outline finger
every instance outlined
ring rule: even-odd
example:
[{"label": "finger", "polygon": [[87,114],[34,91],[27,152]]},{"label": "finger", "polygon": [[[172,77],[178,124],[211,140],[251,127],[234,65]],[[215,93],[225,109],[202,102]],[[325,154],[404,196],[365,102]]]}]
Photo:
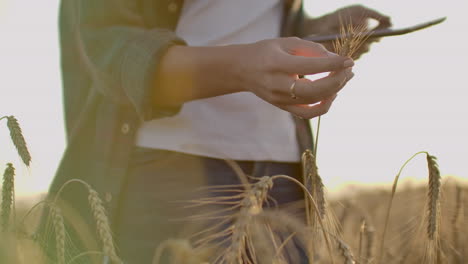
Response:
[{"label": "finger", "polygon": [[[276,95],[269,100],[276,104],[290,105],[305,104],[314,104],[318,102],[335,95],[333,91],[337,91],[341,90],[354,74],[350,70],[345,73],[346,75],[341,82],[337,81],[336,86],[331,89],[325,93],[318,90],[315,86],[311,87],[311,83],[314,83],[307,79],[300,79],[292,80],[288,77],[287,81],[282,80],[278,80],[277,83],[281,83],[281,89],[277,89]],[[299,89],[307,89],[307,95],[303,96],[304,93],[298,90],[298,87],[302,85],[303,87]],[[343,74],[339,72],[337,73],[333,73],[330,75]],[[343,77],[336,76],[332,77],[338,79]],[[324,85],[319,83],[319,86]],[[325,78],[331,78],[330,76]],[[286,89],[287,86],[290,89]],[[327,79],[325,86],[328,81]]]},{"label": "finger", "polygon": [[329,75],[329,76],[313,81],[311,81],[305,78],[299,79],[296,82],[295,89],[295,93],[297,97],[297,103],[304,104],[308,104],[315,103],[331,96],[339,92],[345,85],[354,75],[351,69],[347,69]]},{"label": "finger", "polygon": [[286,55],[282,60],[282,67],[286,73],[292,74],[303,75],[308,75],[326,72],[330,72],[339,71],[345,68],[352,67],[355,63],[349,58],[339,56],[323,57],[317,58],[297,56],[291,55]]},{"label": "finger", "polygon": [[291,105],[281,106],[280,108],[289,112],[301,118],[308,119],[309,119],[326,114],[329,110],[336,96],[334,96],[327,100],[321,101],[320,103],[313,105]]},{"label": "finger", "polygon": [[367,9],[365,12],[365,16],[366,16],[369,18],[371,18],[379,22],[378,26],[374,29],[383,28],[387,28],[391,26],[392,25],[390,17],[382,14],[376,11],[371,9]]},{"label": "finger", "polygon": [[288,54],[309,57],[329,57],[330,53],[322,44],[311,41],[307,41],[296,37],[291,37],[287,38],[281,38],[282,43],[282,47]]},{"label": "finger", "polygon": [[335,71],[354,65],[354,62],[348,58],[339,56],[336,54],[329,51],[321,44],[293,37],[291,38],[283,38],[282,41],[281,46],[285,52],[280,56],[281,64],[278,64],[277,68],[285,73],[301,75],[315,74],[315,73]]},{"label": "finger", "polygon": [[389,16],[384,15],[377,11],[373,9],[371,9],[361,5],[356,5],[355,7],[354,5],[351,13],[355,16],[363,16],[367,18],[371,18],[376,20],[379,21],[379,26],[391,26],[391,21]]},{"label": "finger", "polygon": [[333,96],[327,98],[321,101],[324,102],[334,102],[338,95],[339,94],[336,94],[332,95]]}]

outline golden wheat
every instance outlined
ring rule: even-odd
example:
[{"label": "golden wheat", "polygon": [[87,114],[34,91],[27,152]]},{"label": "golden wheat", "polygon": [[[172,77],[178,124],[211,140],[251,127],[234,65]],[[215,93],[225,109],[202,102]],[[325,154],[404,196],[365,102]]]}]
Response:
[{"label": "golden wheat", "polygon": [[54,230],[56,243],[57,259],[58,264],[65,264],[65,238],[66,234],[65,230],[64,221],[60,208],[54,204],[49,203],[48,205],[50,212],[50,217],[52,218],[52,222]]},{"label": "golden wheat", "polygon": [[440,214],[440,201],[439,203],[441,179],[436,157],[431,155],[427,154],[427,160],[429,175],[429,182],[428,187],[429,185],[428,197],[427,202],[428,200],[428,223],[427,230],[428,236],[430,240],[434,240],[436,238],[438,229],[438,218]]},{"label": "golden wheat", "polygon": [[249,232],[249,223],[253,220],[253,216],[258,215],[262,210],[263,203],[265,202],[268,194],[268,190],[273,187],[273,182],[270,177],[264,175],[258,182],[254,184],[250,190],[247,190],[245,197],[241,201],[241,208],[232,226],[231,243],[226,253],[221,258],[225,258],[226,263],[232,264],[237,263],[243,263],[243,261],[250,261],[249,259],[248,248],[252,252],[253,247],[248,239]]},{"label": "golden wheat", "polygon": [[109,220],[107,216],[105,208],[102,200],[97,192],[87,183],[79,179],[72,179],[63,184],[56,194],[53,200],[53,204],[57,204],[61,194],[68,185],[74,183],[78,183],[84,185],[88,192],[88,202],[96,225],[98,236],[101,241],[104,256],[109,259],[112,263],[122,263],[116,252]]},{"label": "golden wheat", "polygon": [[439,202],[440,195],[441,179],[436,157],[426,153],[426,158],[428,166],[429,176],[428,184],[427,205],[427,234],[428,238],[426,254],[426,261],[429,263],[437,263],[441,255],[439,241],[439,235],[440,201]]},{"label": "golden wheat", "polygon": [[15,170],[12,164],[8,163],[3,175],[2,198],[2,205],[1,209],[2,209],[1,213],[2,217],[2,230],[6,232],[9,227],[9,223],[11,212],[14,207],[14,180]]},{"label": "golden wheat", "polygon": [[111,230],[108,218],[102,201],[100,198],[98,193],[88,185],[88,189],[89,193],[88,198],[89,202],[96,224],[99,236],[103,245],[103,252],[105,256],[109,257],[112,263],[123,263],[117,255],[115,249]]},{"label": "golden wheat", "polygon": [[[319,210],[317,213],[319,217],[323,219],[326,213],[325,210],[326,205],[324,191],[324,186],[321,178],[318,172],[318,168],[316,164],[316,160],[314,156],[311,151],[308,149],[304,151],[302,156],[303,176],[304,185],[311,194],[317,203],[318,209]],[[310,210],[310,214],[309,212],[307,216],[314,215],[312,208],[309,206],[307,206],[306,210]]]},{"label": "golden wheat", "polygon": [[[342,202],[334,204],[341,207],[341,232],[336,232],[327,224],[333,204],[326,200],[324,189],[316,164],[315,156],[308,150],[302,157],[303,164],[304,184],[291,177],[285,175],[265,176],[252,183],[248,183],[246,175],[241,185],[211,187],[213,192],[222,192],[227,195],[199,199],[191,201],[198,206],[215,205],[224,207],[198,216],[189,216],[193,220],[207,220],[209,225],[214,220],[220,220],[213,226],[196,234],[197,240],[194,248],[188,239],[171,239],[159,246],[153,263],[157,263],[164,250],[171,255],[171,264],[221,264],[277,264],[298,263],[303,256],[301,249],[305,250],[306,257],[311,261],[325,264],[334,263],[333,256],[341,255],[345,264],[360,263],[365,264],[375,263],[373,249],[375,242],[381,240],[381,249],[378,263],[392,264],[397,263],[409,264],[424,263],[465,263],[467,256],[465,250],[465,237],[468,230],[464,217],[466,187],[458,184],[454,187],[455,194],[452,200],[442,196],[442,189],[448,193],[441,181],[441,177],[436,157],[425,151],[418,152],[405,162],[396,176],[391,192],[375,192],[371,195],[357,197],[355,201],[347,198]],[[263,206],[271,199],[268,195],[276,179],[287,179],[296,183],[304,190],[306,204],[307,218],[316,220],[316,228],[310,228],[301,216],[293,214],[285,208],[274,207],[265,210]],[[59,190],[57,197],[66,185],[71,182],[79,182],[87,187],[89,204],[96,223],[98,236],[102,243],[103,252],[84,252],[72,258],[72,262],[82,255],[101,254],[107,256],[112,263],[122,263],[116,252],[110,227],[103,203],[98,194],[90,185],[80,180],[70,180]],[[425,154],[428,168],[428,189],[412,189],[399,193],[400,204],[395,197],[398,181],[403,169],[418,154]],[[12,164],[8,163],[3,177],[1,214],[3,230],[16,224],[10,222],[11,214],[15,212],[14,181],[15,170]],[[55,235],[57,264],[66,264],[66,231],[61,210],[56,203],[48,204]],[[5,251],[0,249],[0,260],[9,263],[16,263],[26,256],[23,252],[14,250],[30,236],[23,236],[20,223],[14,232],[6,232],[0,242],[12,245],[12,250],[5,256]],[[411,205],[411,210],[424,207],[426,218],[422,230],[425,239],[418,239],[410,231],[415,229],[419,218],[413,218],[408,212]],[[390,239],[387,247],[383,247],[391,208],[396,205],[390,233],[394,236]],[[317,230],[322,231],[330,257],[322,257],[323,244]],[[390,198],[386,212],[382,208],[382,200]],[[338,246],[332,253],[330,249],[330,237]],[[352,252],[358,248],[359,255],[356,260]],[[309,246],[314,242],[317,247]],[[441,218],[442,214],[450,217]],[[34,259],[36,264],[41,259]],[[355,239],[359,232],[359,240]]]}]

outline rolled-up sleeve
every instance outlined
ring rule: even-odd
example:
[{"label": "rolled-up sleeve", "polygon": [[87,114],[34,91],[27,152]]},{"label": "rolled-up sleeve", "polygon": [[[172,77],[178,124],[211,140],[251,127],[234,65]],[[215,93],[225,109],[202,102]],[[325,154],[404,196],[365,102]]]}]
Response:
[{"label": "rolled-up sleeve", "polygon": [[182,40],[176,37],[172,31],[154,29],[144,33],[129,44],[125,51],[120,68],[120,81],[122,88],[134,106],[138,114],[142,120],[150,120],[156,118],[173,115],[180,110],[180,106],[172,108],[165,107],[163,108],[155,105],[153,99],[156,89],[154,80],[161,57],[171,45],[178,44],[183,44]]},{"label": "rolled-up sleeve", "polygon": [[76,50],[79,54],[77,64],[81,64],[80,70],[86,72],[92,84],[93,89],[97,89],[102,94],[119,104],[131,104],[142,121],[175,114],[179,111],[180,105],[173,108],[162,108],[155,105],[153,99],[157,92],[154,79],[161,59],[169,47],[173,45],[186,45],[173,31],[161,28],[151,28],[146,24],[138,7],[138,0],[62,0],[62,6],[61,27],[69,27],[69,30],[61,30],[61,34],[70,34],[71,41],[69,45],[76,45]]}]

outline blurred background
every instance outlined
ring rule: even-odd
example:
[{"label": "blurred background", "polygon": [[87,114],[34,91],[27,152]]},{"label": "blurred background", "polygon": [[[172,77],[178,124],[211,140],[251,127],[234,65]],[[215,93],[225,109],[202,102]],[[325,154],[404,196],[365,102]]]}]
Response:
[{"label": "blurred background", "polygon": [[[354,70],[356,76],[340,94],[330,112],[322,118],[318,155],[318,165],[326,186],[332,194],[343,194],[361,187],[376,187],[391,183],[400,166],[415,152],[425,150],[438,157],[441,174],[468,180],[468,121],[468,97],[466,75],[468,53],[464,50],[468,45],[466,12],[468,8],[468,1],[450,0],[445,1],[425,0],[406,1],[402,0],[349,2],[344,0],[318,1],[305,1],[305,7],[311,16],[318,16],[350,4],[360,3],[391,16],[395,27],[409,26],[444,16],[449,17],[443,24],[405,36],[385,38],[373,46],[371,52],[357,61]],[[25,0],[0,0],[0,90],[0,115],[14,115],[18,118],[29,146],[33,161],[31,168],[25,168],[17,157],[16,151],[10,141],[5,120],[0,125],[0,169],[3,173],[6,162],[13,162],[17,169],[16,186],[18,196],[28,196],[46,191],[61,158],[65,145],[63,118],[57,25],[58,0],[39,1]],[[417,182],[425,181],[427,172],[425,157],[421,156],[408,166],[402,177]],[[316,127],[316,119],[311,122]]]}]

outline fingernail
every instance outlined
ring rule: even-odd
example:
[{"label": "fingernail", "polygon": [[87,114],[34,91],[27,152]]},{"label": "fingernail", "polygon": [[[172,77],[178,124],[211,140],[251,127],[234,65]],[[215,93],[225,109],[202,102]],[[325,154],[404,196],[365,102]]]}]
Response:
[{"label": "fingernail", "polygon": [[354,61],[350,59],[349,59],[345,61],[344,61],[343,65],[345,68],[354,66]]}]

